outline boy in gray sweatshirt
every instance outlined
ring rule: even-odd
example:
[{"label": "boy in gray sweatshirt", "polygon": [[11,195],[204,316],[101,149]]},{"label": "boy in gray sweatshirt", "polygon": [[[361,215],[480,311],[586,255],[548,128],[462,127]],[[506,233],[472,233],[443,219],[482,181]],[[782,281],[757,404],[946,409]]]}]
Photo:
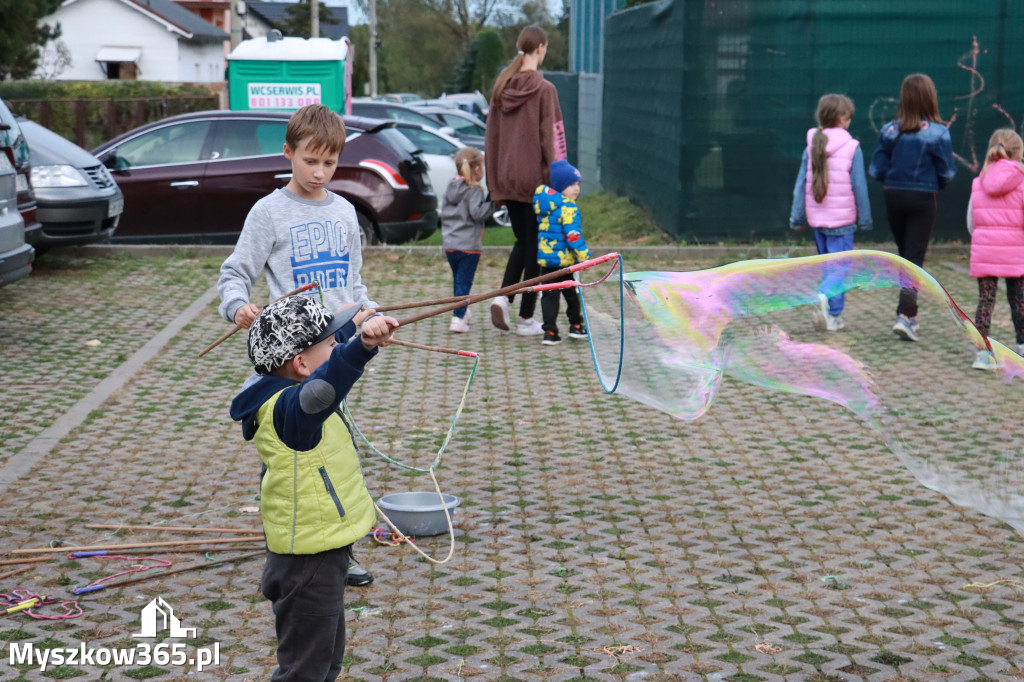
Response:
[{"label": "boy in gray sweatshirt", "polygon": [[[286,186],[259,200],[249,212],[234,251],[222,265],[218,285],[221,301],[219,312],[227,320],[248,330],[261,310],[249,301],[251,290],[261,271],[265,271],[272,301],[312,281],[318,282],[325,306],[333,313],[354,302],[362,307],[353,320],[358,326],[378,305],[369,298],[360,276],[362,262],[360,232],[354,208],[348,201],[325,188],[333,176],[346,139],[344,124],[339,116],[323,105],[315,104],[300,108],[289,118],[283,152],[292,165],[292,177]],[[351,558],[346,584],[354,586],[368,585],[374,577]]]},{"label": "boy in gray sweatshirt", "polygon": [[354,207],[342,197],[326,189],[344,147],[346,134],[341,118],[324,105],[309,105],[296,111],[289,120],[283,152],[292,164],[292,177],[286,186],[259,200],[249,212],[234,251],[222,265],[218,288],[221,296],[220,313],[229,321],[248,329],[260,310],[249,301],[252,285],[265,269],[271,301],[311,281],[318,281],[327,308],[333,312],[351,303],[360,303],[363,310],[354,320],[360,324],[367,309],[377,307],[369,297],[360,275],[362,260],[359,228]]}]

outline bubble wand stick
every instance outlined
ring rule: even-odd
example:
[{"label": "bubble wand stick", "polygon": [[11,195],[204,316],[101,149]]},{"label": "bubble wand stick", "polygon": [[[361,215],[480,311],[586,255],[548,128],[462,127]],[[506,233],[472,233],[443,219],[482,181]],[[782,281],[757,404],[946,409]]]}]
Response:
[{"label": "bubble wand stick", "polygon": [[[198,357],[202,357],[211,350],[219,345],[244,327],[236,324],[235,327],[226,333],[198,354]],[[319,286],[318,281],[313,281],[281,296],[273,302],[298,294]]]},{"label": "bubble wand stick", "polygon": [[[430,311],[426,311],[399,321],[399,327],[424,319],[448,312],[460,307],[499,296],[533,290],[533,286],[601,264],[615,258],[617,265],[618,253],[612,252],[532,279],[495,290],[479,294],[459,298],[444,306]],[[424,307],[437,304],[433,300],[399,306],[381,307],[378,311],[394,310],[415,307]],[[575,283],[566,286],[576,286]]]}]

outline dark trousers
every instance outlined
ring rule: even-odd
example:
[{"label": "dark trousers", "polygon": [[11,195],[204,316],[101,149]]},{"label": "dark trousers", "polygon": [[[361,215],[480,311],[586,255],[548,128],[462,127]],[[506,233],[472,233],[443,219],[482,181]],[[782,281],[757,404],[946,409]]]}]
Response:
[{"label": "dark trousers", "polygon": [[[560,304],[560,297],[564,296],[567,306],[567,315],[570,325],[582,324],[583,320],[580,298],[576,287],[562,289],[546,290],[542,292],[541,301],[543,320],[543,329],[558,333],[557,321]],[[548,274],[563,268],[556,268],[540,267],[540,274]],[[572,274],[568,274],[551,281],[560,281],[573,280]]]},{"label": "dark trousers", "polygon": [[[462,251],[446,251],[446,256],[453,274],[454,297],[464,296],[470,293],[481,254]],[[467,310],[466,305],[454,310],[453,314],[457,317],[464,318]]]},{"label": "dark trousers", "polygon": [[[995,305],[998,283],[998,277],[978,277],[979,299],[975,320],[975,324],[980,333],[985,336],[990,336],[991,318]],[[1024,278],[1006,278],[1007,292],[1007,300],[1010,306],[1011,316],[1015,329],[1017,344],[1024,343]]]},{"label": "dark trousers", "polygon": [[[926,253],[934,229],[937,211],[936,196],[933,192],[885,189],[884,194],[888,221],[900,256],[922,268]],[[900,292],[897,314],[912,318],[917,317],[917,289],[905,287]]]},{"label": "dark trousers", "polygon": [[351,546],[309,555],[290,555],[268,552],[262,579],[263,595],[272,602],[278,643],[277,656],[279,666],[271,678],[273,682],[334,682],[341,671],[345,645],[345,622],[344,595]]},{"label": "dark trousers", "polygon": [[[537,261],[538,227],[537,218],[531,203],[507,200],[503,203],[507,209],[516,241],[509,256],[502,282],[502,288],[539,276],[540,267]],[[534,315],[537,297],[536,293],[522,294],[519,314],[521,318],[530,319]],[[509,295],[509,302],[513,301],[514,297]]]}]

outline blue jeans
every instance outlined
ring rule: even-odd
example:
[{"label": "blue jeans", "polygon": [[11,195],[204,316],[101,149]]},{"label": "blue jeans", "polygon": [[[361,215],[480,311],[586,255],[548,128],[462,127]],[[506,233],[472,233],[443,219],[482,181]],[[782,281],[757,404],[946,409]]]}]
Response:
[{"label": "blue jeans", "polygon": [[[828,296],[829,292],[839,289],[839,293],[828,298],[829,314],[835,316],[840,315],[844,309],[845,297],[841,287],[849,268],[841,266],[829,266],[825,272],[825,277],[819,288],[819,292]],[[839,235],[831,234],[831,230],[824,228],[812,228],[819,255],[824,254],[836,253],[853,250],[853,241],[854,233]]]},{"label": "blue jeans", "polygon": [[[462,251],[446,251],[446,256],[452,270],[454,283],[454,297],[469,295],[480,257],[480,253],[473,253]],[[460,319],[464,317],[468,308],[464,306],[454,310],[453,314]]]}]

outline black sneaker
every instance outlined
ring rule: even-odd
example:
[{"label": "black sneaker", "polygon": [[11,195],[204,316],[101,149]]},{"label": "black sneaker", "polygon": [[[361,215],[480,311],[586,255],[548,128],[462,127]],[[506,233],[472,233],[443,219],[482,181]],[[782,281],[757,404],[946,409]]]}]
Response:
[{"label": "black sneaker", "polygon": [[588,333],[587,329],[583,323],[571,325],[567,336],[573,339],[588,339]]},{"label": "black sneaker", "polygon": [[562,341],[561,337],[556,332],[549,330],[545,330],[542,342],[543,345],[559,345]]},{"label": "black sneaker", "polygon": [[348,586],[363,586],[371,584],[374,579],[371,573],[365,569],[352,557],[350,557],[346,582]]}]

